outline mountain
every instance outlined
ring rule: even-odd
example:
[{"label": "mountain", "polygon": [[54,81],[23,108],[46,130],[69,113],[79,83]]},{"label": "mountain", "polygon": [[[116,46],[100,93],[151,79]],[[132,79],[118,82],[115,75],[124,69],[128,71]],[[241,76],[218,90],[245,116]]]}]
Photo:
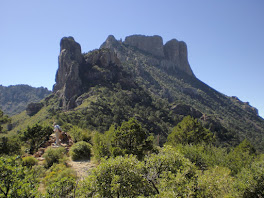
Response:
[{"label": "mountain", "polygon": [[41,87],[37,88],[32,87],[27,85],[16,85],[8,86],[8,87],[0,85],[0,107],[4,113],[10,116],[20,113],[25,110],[27,106],[29,103],[38,102],[50,94],[51,94],[51,91],[50,91],[46,88]]},{"label": "mountain", "polygon": [[[133,116],[142,124],[144,129],[155,135],[159,144],[164,143],[172,128],[178,124],[185,116],[190,115],[198,119],[215,134],[218,144],[225,145],[233,145],[247,138],[260,150],[264,150],[264,120],[258,116],[258,111],[247,103],[241,101],[236,97],[229,97],[215,90],[196,78],[188,62],[187,46],[184,42],[173,39],[164,44],[161,36],[154,36],[134,35],[126,37],[124,41],[116,40],[114,36],[110,35],[100,48],[86,53],[82,53],[80,44],[75,41],[73,37],[63,37],[60,43],[59,65],[56,75],[56,82],[53,88],[53,94],[42,101],[34,114],[28,115],[27,119],[36,121],[38,116],[41,121],[47,119],[47,112],[49,119],[55,119],[66,128],[69,124],[102,132],[106,131],[114,123],[119,124]],[[16,127],[20,125],[19,121],[13,125]]]}]

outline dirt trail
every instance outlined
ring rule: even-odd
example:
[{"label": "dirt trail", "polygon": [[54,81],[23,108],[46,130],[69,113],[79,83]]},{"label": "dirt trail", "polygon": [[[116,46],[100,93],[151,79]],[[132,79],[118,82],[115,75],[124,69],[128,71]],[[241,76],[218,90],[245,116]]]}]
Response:
[{"label": "dirt trail", "polygon": [[[68,164],[73,170],[75,170],[78,177],[78,178],[82,179],[86,177],[89,173],[89,171],[93,168],[97,165],[89,160],[75,161],[71,161],[73,160],[69,159]],[[43,164],[44,159],[43,156],[43,155],[48,147],[56,148],[59,147],[55,145],[55,134],[53,133],[50,137],[48,141],[44,143],[42,147],[34,154],[34,157],[38,159],[39,160],[39,164]],[[66,150],[68,153],[70,148],[73,144],[73,142],[70,136],[67,136],[66,142],[61,142],[61,146],[66,148]]]},{"label": "dirt trail", "polygon": [[76,171],[78,178],[82,179],[86,177],[87,176],[88,176],[90,170],[94,168],[95,166],[96,168],[96,164],[92,162],[89,160],[78,161],[74,161],[70,160],[68,163],[72,168],[73,169]]}]

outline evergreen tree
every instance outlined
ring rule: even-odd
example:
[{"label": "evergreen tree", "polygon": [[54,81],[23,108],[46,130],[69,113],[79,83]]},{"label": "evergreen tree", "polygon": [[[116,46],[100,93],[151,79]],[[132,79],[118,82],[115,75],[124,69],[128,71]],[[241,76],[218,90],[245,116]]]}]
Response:
[{"label": "evergreen tree", "polygon": [[209,130],[205,128],[199,123],[197,119],[192,118],[191,116],[187,116],[175,127],[173,129],[172,133],[168,136],[167,140],[170,145],[175,145],[180,143],[185,145],[186,144],[195,144],[203,142],[207,143],[211,143],[213,140],[213,135]]}]

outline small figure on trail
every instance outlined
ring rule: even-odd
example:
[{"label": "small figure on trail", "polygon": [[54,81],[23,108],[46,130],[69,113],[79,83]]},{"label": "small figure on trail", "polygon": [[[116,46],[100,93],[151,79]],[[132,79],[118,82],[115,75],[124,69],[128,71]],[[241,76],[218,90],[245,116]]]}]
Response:
[{"label": "small figure on trail", "polygon": [[60,145],[60,141],[59,138],[60,134],[62,131],[59,125],[57,125],[54,121],[53,125],[56,138],[56,145],[59,146]]}]

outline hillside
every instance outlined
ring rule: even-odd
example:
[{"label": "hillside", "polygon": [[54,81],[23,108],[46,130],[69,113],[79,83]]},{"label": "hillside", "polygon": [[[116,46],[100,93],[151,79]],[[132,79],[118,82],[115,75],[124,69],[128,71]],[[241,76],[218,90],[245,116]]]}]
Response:
[{"label": "hillside", "polygon": [[229,97],[215,90],[196,78],[188,62],[187,46],[184,42],[173,39],[165,44],[160,36],[149,36],[135,35],[126,37],[125,41],[117,41],[113,36],[109,36],[99,49],[86,53],[81,53],[81,46],[71,37],[61,39],[61,48],[59,58],[59,66],[56,76],[56,83],[53,89],[53,94],[40,103],[40,109],[33,116],[26,115],[14,117],[13,131],[26,127],[25,123],[55,119],[66,128],[69,124],[102,132],[106,132],[113,123],[120,124],[131,117],[135,117],[149,133],[155,134],[159,144],[164,143],[172,128],[178,124],[184,116],[190,115],[202,121],[204,126],[210,129],[216,135],[219,145],[235,145],[247,137],[259,150],[263,150],[264,120],[259,117],[256,109],[234,97]]},{"label": "hillside", "polygon": [[51,94],[51,91],[50,91],[46,88],[41,87],[37,88],[32,87],[27,85],[16,85],[8,86],[8,87],[0,85],[0,107],[4,113],[10,116],[20,113],[25,110],[28,104],[34,102],[38,102],[50,94]]}]

